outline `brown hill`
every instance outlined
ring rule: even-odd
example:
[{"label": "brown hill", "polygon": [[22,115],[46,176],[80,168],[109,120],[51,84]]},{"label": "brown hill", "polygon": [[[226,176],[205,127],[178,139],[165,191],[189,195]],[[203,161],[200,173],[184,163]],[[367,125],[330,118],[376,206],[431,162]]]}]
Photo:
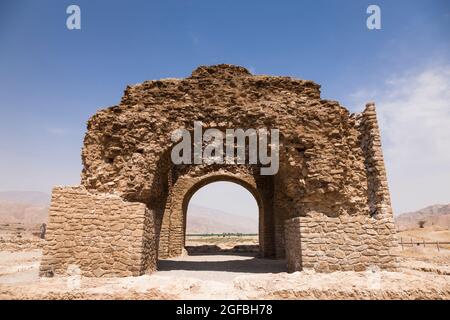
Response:
[{"label": "brown hill", "polygon": [[249,233],[253,234],[258,233],[258,217],[248,217],[236,214],[234,214],[214,209],[204,207],[192,204],[190,204],[187,216],[187,234],[212,233]]},{"label": "brown hill", "polygon": [[24,191],[9,191],[5,192],[0,192],[0,223],[22,223],[28,225],[43,223],[47,221],[48,212],[50,197],[48,194],[40,192]]},{"label": "brown hill", "polygon": [[432,205],[414,212],[410,212],[401,214],[395,217],[395,222],[398,230],[404,230],[415,229],[419,228],[420,222],[424,220],[424,227],[430,228],[441,229],[450,229],[450,204],[444,205]]}]

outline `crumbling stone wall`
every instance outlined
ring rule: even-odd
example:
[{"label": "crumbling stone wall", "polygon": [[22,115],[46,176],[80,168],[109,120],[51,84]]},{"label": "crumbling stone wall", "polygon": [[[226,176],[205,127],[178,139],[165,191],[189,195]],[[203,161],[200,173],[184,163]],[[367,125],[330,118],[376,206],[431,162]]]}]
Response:
[{"label": "crumbling stone wall", "polygon": [[[198,67],[189,78],[148,81],[127,87],[119,105],[101,110],[89,119],[82,154],[83,168],[81,185],[93,196],[99,194],[115,194],[126,203],[138,203],[146,207],[154,225],[153,232],[161,258],[180,254],[184,243],[185,223],[185,206],[192,192],[215,176],[224,180],[231,179],[247,187],[260,200],[260,228],[261,255],[266,257],[287,258],[291,271],[309,267],[325,270],[359,269],[371,263],[387,268],[392,268],[394,259],[391,249],[396,245],[392,225],[392,214],[374,105],[369,104],[363,113],[352,114],[337,102],[320,99],[320,86],[311,81],[275,76],[252,75],[245,68],[228,65]],[[174,144],[171,140],[172,131],[182,128],[193,130],[194,121],[202,121],[204,130],[214,128],[224,131],[229,128],[256,129],[280,129],[280,166],[277,175],[266,177],[260,176],[260,164],[226,165],[174,165],[170,159],[170,152]],[[379,243],[382,249],[374,251],[377,259],[355,254],[354,262],[340,256],[353,250],[347,247],[368,248]],[[355,238],[354,244],[334,242],[334,223],[339,233],[346,233],[346,239]],[[61,209],[60,214],[70,220],[71,210]],[[47,265],[67,262],[63,255]],[[43,255],[55,255],[52,246]],[[94,209],[101,203],[94,202],[90,208]],[[306,258],[305,254],[315,254],[315,258]],[[303,230],[304,225],[310,225],[311,229]],[[78,202],[75,196],[70,202]]]},{"label": "crumbling stone wall", "polygon": [[104,276],[135,276],[156,270],[156,245],[152,214],[144,204],[124,202],[120,197],[109,194],[90,194],[84,187],[79,186],[75,187],[54,187],[52,194],[52,201],[49,213],[49,222],[47,232],[47,239],[40,268],[41,275],[65,274],[71,264],[80,269],[82,275],[99,277]]},{"label": "crumbling stone wall", "polygon": [[361,271],[370,266],[377,266],[391,270],[396,268],[396,259],[393,251],[397,245],[393,218],[381,145],[381,141],[374,103],[368,103],[363,113],[354,115],[356,128],[360,131],[359,139],[364,156],[364,162],[367,178],[367,204],[370,211],[364,215],[350,215],[328,216],[316,211],[312,211],[303,216],[288,219],[285,224],[287,262],[289,271],[297,271],[307,268],[327,272],[340,270],[345,271]]}]

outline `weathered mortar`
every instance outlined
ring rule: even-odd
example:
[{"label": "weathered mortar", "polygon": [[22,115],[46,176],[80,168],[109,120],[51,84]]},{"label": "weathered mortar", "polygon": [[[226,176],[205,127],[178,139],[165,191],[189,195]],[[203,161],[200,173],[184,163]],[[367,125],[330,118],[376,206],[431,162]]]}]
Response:
[{"label": "weathered mortar", "polygon": [[[383,160],[378,126],[374,107],[371,103],[362,114],[351,114],[337,102],[320,99],[320,86],[312,82],[288,77],[252,76],[245,68],[227,65],[197,68],[187,79],[169,79],[145,82],[127,88],[119,105],[99,111],[89,120],[82,153],[83,165],[82,184],[90,194],[88,198],[103,193],[116,194],[124,200],[124,206],[139,205],[147,211],[152,227],[140,226],[148,238],[155,237],[161,259],[180,254],[184,244],[186,202],[199,185],[206,183],[213,176],[239,183],[248,188],[260,203],[260,234],[261,256],[287,258],[291,272],[306,267],[324,271],[360,269],[372,263],[389,269],[395,264],[391,249],[395,244],[391,207]],[[280,169],[276,175],[262,177],[258,165],[172,165],[169,152],[174,145],[170,138],[173,131],[180,128],[193,129],[194,121],[202,121],[203,129],[216,128],[223,131],[227,128],[257,129],[261,128],[280,129]],[[71,202],[82,204],[86,196],[73,194],[66,201],[67,207],[58,207],[58,198],[52,201],[59,215],[65,219],[72,219],[73,212],[68,208]],[[44,258],[51,256],[56,257],[55,250],[65,238],[62,234],[44,252]],[[66,267],[69,259],[65,254],[42,265]],[[97,215],[108,216],[98,209],[108,205],[91,201],[89,207]],[[148,241],[141,240],[134,243],[146,252],[152,248]],[[148,268],[139,267],[138,273],[155,265],[156,257],[151,256]],[[333,240],[343,233],[352,244]],[[342,253],[352,254],[352,259],[341,259]],[[369,250],[367,254],[353,254],[355,250]],[[381,245],[380,250],[370,251],[374,245]],[[50,221],[49,236],[54,229],[50,225],[58,223]],[[336,223],[338,232],[328,228]],[[305,224],[311,226],[311,230],[302,230]],[[71,226],[76,227],[80,220],[74,220]],[[123,231],[117,230],[115,237],[120,237]],[[99,223],[95,228],[103,230]]]}]

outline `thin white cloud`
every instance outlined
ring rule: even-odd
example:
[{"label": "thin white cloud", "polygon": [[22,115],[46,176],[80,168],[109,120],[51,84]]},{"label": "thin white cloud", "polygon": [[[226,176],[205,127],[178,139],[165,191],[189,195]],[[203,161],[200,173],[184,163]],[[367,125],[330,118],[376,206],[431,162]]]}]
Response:
[{"label": "thin white cloud", "polygon": [[192,44],[196,46],[197,45],[200,43],[200,39],[198,35],[192,32],[189,32],[188,34],[190,41],[191,39]]},{"label": "thin white cloud", "polygon": [[63,128],[51,127],[47,128],[46,129],[47,133],[54,135],[59,136],[65,135],[67,132],[67,130]]},{"label": "thin white cloud", "polygon": [[450,65],[443,65],[436,67],[431,67],[417,72],[394,76],[387,80],[383,87],[376,90],[361,90],[352,95],[352,100],[361,102],[364,96],[366,101],[372,100],[376,102],[383,143],[385,159],[394,210],[396,214],[408,211],[412,211],[431,204],[450,202]]}]

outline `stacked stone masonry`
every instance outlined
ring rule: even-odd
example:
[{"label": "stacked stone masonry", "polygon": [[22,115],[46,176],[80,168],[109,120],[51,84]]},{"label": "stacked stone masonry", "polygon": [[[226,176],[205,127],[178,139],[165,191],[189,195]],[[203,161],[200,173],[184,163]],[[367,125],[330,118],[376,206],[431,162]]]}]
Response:
[{"label": "stacked stone masonry", "polygon": [[396,245],[392,235],[394,226],[389,220],[360,216],[349,216],[331,217],[315,212],[310,212],[307,217],[299,217],[291,219],[286,222],[287,254],[288,271],[299,271],[305,269],[313,269],[320,272],[343,271],[362,271],[374,266],[389,270],[394,270],[396,265],[393,251]]},{"label": "stacked stone masonry", "polygon": [[[89,119],[82,154],[83,166],[81,186],[73,188],[54,188],[48,233],[49,237],[41,268],[42,274],[61,273],[71,264],[78,264],[85,274],[93,276],[136,275],[155,270],[157,258],[166,258],[182,254],[185,238],[187,205],[192,194],[201,187],[213,181],[232,181],[245,187],[254,195],[259,207],[260,228],[259,232],[260,252],[261,257],[286,259],[290,271],[312,268],[321,271],[346,270],[361,270],[373,265],[388,269],[395,268],[395,257],[392,249],[396,247],[395,232],[375,106],[369,103],[363,112],[352,114],[337,102],[320,99],[320,86],[313,82],[287,77],[252,75],[245,68],[229,65],[198,67],[187,79],[169,79],[150,81],[127,87],[119,105],[101,110]],[[279,172],[272,176],[260,176],[260,164],[228,165],[224,164],[204,165],[187,164],[175,165],[171,162],[170,153],[173,146],[171,135],[174,130],[182,128],[193,130],[194,121],[201,121],[204,129],[280,129]]]},{"label": "stacked stone masonry", "polygon": [[49,215],[49,223],[47,239],[40,268],[41,275],[65,274],[71,267],[79,268],[83,276],[107,277],[120,276],[136,276],[145,273],[150,273],[156,270],[156,247],[152,215],[144,204],[124,202],[120,197],[112,195],[92,195],[82,187],[55,187],[52,194],[52,202]]}]

